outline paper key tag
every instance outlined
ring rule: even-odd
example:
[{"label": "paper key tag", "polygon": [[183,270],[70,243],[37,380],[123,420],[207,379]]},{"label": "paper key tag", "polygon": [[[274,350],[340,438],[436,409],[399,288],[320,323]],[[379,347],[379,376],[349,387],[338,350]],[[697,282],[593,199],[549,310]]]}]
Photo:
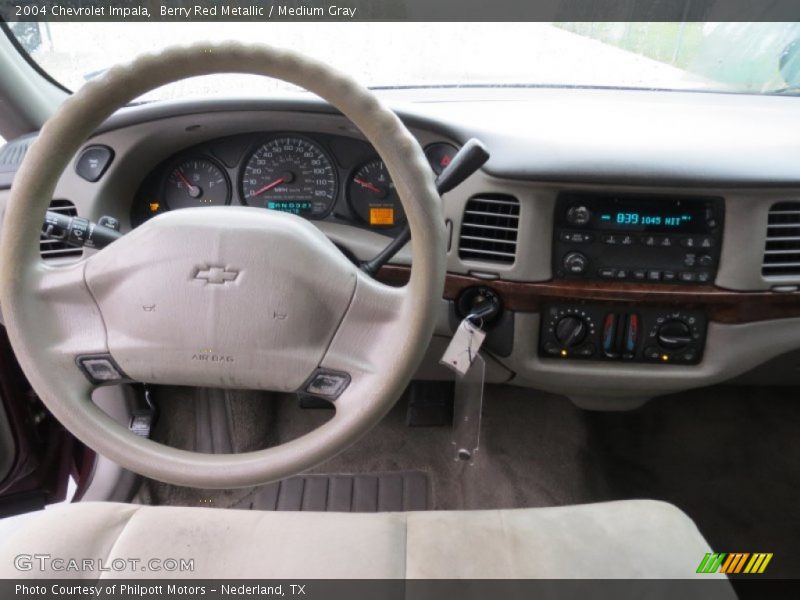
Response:
[{"label": "paper key tag", "polygon": [[469,320],[465,319],[460,324],[439,363],[452,369],[462,376],[467,372],[475,359],[484,340],[486,333],[471,323]]}]

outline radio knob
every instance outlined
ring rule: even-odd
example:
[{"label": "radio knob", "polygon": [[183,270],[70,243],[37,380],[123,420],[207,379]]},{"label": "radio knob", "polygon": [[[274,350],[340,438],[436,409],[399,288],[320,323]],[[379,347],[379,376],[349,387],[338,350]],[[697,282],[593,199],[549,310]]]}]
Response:
[{"label": "radio knob", "polygon": [[588,224],[591,218],[591,211],[585,206],[579,205],[577,206],[571,206],[568,210],[566,216],[568,223],[575,226],[582,226]]},{"label": "radio knob", "polygon": [[583,254],[579,252],[570,252],[564,257],[563,264],[564,268],[571,274],[576,275],[582,274],[586,269],[588,265],[588,258]]},{"label": "radio knob", "polygon": [[657,337],[659,343],[663,348],[675,350],[683,348],[692,342],[692,335],[689,326],[681,320],[674,319],[667,321],[658,328]]},{"label": "radio knob", "polygon": [[577,346],[586,338],[587,332],[587,324],[583,319],[573,316],[565,316],[556,323],[555,330],[555,336],[557,341],[563,346],[569,348]]}]

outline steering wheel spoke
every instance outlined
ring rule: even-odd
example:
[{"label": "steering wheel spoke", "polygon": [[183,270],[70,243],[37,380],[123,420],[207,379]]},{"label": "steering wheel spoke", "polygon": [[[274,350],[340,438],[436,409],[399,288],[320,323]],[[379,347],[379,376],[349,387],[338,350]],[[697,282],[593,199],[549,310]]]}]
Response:
[{"label": "steering wheel spoke", "polygon": [[36,317],[29,320],[29,328],[25,333],[25,338],[33,338],[24,354],[34,353],[53,367],[64,378],[69,373],[80,373],[75,361],[79,356],[108,355],[105,328],[101,314],[84,279],[86,260],[71,265],[52,267],[39,261],[27,275],[31,293],[26,300],[25,312]]}]

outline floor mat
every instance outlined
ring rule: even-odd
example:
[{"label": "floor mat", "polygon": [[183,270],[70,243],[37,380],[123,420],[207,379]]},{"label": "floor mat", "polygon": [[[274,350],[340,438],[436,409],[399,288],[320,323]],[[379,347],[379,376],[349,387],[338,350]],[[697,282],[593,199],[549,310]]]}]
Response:
[{"label": "floor mat", "polygon": [[368,512],[425,511],[429,506],[430,487],[428,475],[420,471],[404,472],[374,473],[369,474],[311,475],[293,477],[255,489],[252,493],[233,504],[230,508],[278,511]]}]

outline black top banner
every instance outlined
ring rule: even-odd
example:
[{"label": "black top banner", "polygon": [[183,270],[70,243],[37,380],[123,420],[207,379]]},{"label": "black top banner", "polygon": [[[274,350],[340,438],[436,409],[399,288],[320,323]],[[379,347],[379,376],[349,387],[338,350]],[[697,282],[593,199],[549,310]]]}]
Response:
[{"label": "black top banner", "polygon": [[800,0],[325,0],[18,0],[0,0],[0,18],[6,21],[83,22],[145,22],[282,21],[332,21],[484,22],[555,21],[620,22],[800,21]]}]

